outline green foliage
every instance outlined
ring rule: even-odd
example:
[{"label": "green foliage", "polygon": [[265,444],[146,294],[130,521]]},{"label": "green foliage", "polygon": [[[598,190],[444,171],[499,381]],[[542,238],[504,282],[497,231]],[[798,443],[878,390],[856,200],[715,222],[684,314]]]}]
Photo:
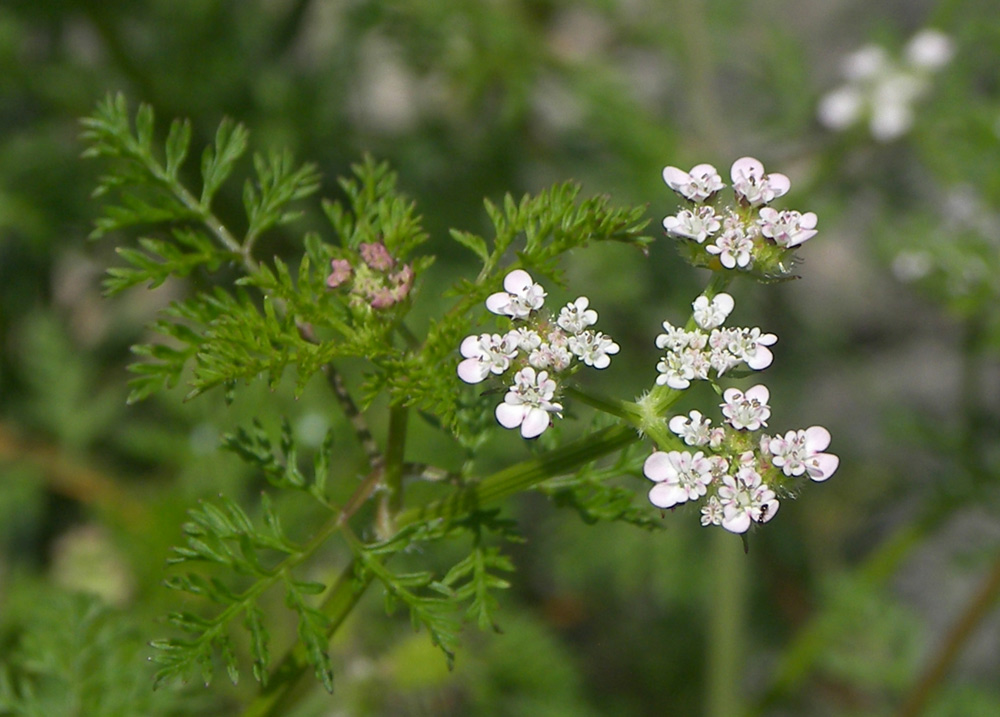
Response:
[{"label": "green foliage", "polygon": [[613,481],[625,476],[647,482],[642,473],[642,464],[646,457],[636,446],[628,446],[609,465],[599,466],[591,463],[572,475],[547,481],[538,487],[539,491],[549,496],[556,506],[573,509],[586,524],[594,524],[601,521],[620,521],[647,530],[661,530],[665,527],[663,521],[649,511],[645,503],[644,494],[633,487],[615,485]]},{"label": "green foliage", "polygon": [[23,610],[29,630],[6,650],[0,669],[0,714],[21,717],[40,717],[44,715],[84,715],[102,717],[139,714],[151,717],[186,714],[214,709],[205,695],[196,700],[190,693],[173,688],[153,692],[149,688],[150,672],[143,657],[145,648],[135,620],[102,604],[93,596],[60,592],[49,589],[43,592],[43,600],[37,594],[29,605],[15,605],[15,610]]},{"label": "green foliage", "polygon": [[152,644],[158,651],[154,659],[161,667],[156,676],[157,684],[176,678],[186,681],[196,674],[207,684],[212,681],[214,656],[221,658],[231,681],[238,682],[240,670],[230,630],[240,617],[249,636],[254,678],[266,684],[270,657],[268,633],[258,601],[266,590],[276,585],[284,587],[287,607],[298,615],[299,636],[308,649],[309,660],[322,683],[332,691],[333,672],[325,646],[327,639],[327,621],[306,598],[323,590],[322,584],[294,579],[292,570],[312,555],[316,545],[298,546],[286,536],[279,517],[265,494],[262,499],[264,522],[259,529],[236,503],[222,496],[217,504],[204,502],[190,513],[191,521],[182,526],[187,540],[184,546],[175,548],[170,564],[188,566],[203,564],[232,573],[245,585],[227,584],[217,578],[192,571],[171,576],[166,582],[167,587],[199,597],[222,608],[214,617],[204,618],[187,611],[173,613],[167,618],[173,626],[191,637],[155,640]]},{"label": "green foliage", "polygon": [[[451,234],[458,243],[473,250],[484,263],[475,281],[462,280],[450,293],[460,297],[442,319],[433,320],[421,349],[392,366],[386,377],[386,387],[397,401],[434,414],[454,431],[461,431],[464,424],[457,416],[463,401],[458,379],[438,368],[450,360],[461,340],[473,330],[469,316],[502,282],[503,274],[520,265],[551,275],[558,275],[557,260],[561,255],[594,242],[607,241],[622,242],[644,251],[651,238],[643,234],[648,223],[642,207],[614,207],[604,195],[580,200],[580,185],[569,182],[553,186],[534,196],[526,195],[518,202],[509,194],[505,196],[502,208],[487,200],[484,206],[495,231],[491,251],[485,238],[454,229]],[[518,239],[523,239],[523,248],[516,250],[518,261],[510,265],[500,266]]]},{"label": "green foliage", "polygon": [[286,418],[282,420],[280,440],[280,454],[274,450],[270,437],[258,420],[254,420],[251,428],[238,428],[236,432],[223,436],[222,445],[262,471],[267,480],[275,487],[305,491],[325,506],[329,505],[326,495],[326,484],[329,471],[329,460],[335,437],[332,429],[328,430],[322,445],[316,453],[311,478],[303,474],[298,464],[298,453],[292,433],[292,427]]}]

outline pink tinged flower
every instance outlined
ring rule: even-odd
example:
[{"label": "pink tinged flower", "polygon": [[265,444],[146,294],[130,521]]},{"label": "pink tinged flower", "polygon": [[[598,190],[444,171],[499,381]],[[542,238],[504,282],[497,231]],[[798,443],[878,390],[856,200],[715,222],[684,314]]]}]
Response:
[{"label": "pink tinged flower", "polygon": [[573,360],[573,356],[567,348],[549,343],[543,343],[529,354],[529,364],[536,369],[548,369],[554,372],[560,372],[569,367]]},{"label": "pink tinged flower", "polygon": [[336,288],[345,282],[351,277],[352,271],[351,265],[349,261],[345,259],[333,259],[331,262],[332,271],[326,279],[326,283],[329,288]]},{"label": "pink tinged flower", "polygon": [[734,230],[725,232],[716,239],[714,244],[706,246],[706,251],[711,254],[718,255],[723,266],[727,268],[732,269],[738,266],[742,268],[750,264],[754,247],[752,239],[740,230]]},{"label": "pink tinged flower", "polygon": [[719,487],[718,496],[722,509],[722,527],[734,533],[745,533],[753,522],[768,522],[777,511],[779,505],[774,493],[769,487],[762,483],[760,475],[749,466],[742,466],[735,476],[727,475],[723,477],[723,485]]},{"label": "pink tinged flower", "polygon": [[511,429],[519,427],[522,437],[529,439],[541,435],[550,425],[550,413],[557,413],[563,409],[560,404],[553,401],[557,383],[548,377],[547,371],[536,372],[533,367],[526,367],[515,374],[514,384],[508,391],[503,402],[496,407],[495,415],[499,423],[506,428]]},{"label": "pink tinged flower", "polygon": [[772,463],[781,469],[786,476],[797,476],[806,474],[813,480],[818,482],[827,480],[839,467],[839,458],[835,455],[823,452],[829,445],[831,437],[827,429],[820,426],[814,426],[804,430],[790,431],[783,436],[776,436],[770,439],[767,450],[772,454]]},{"label": "pink tinged flower", "polygon": [[663,219],[663,226],[666,232],[673,235],[692,239],[701,244],[710,236],[718,232],[722,225],[721,219],[711,206],[702,206],[691,210],[682,210],[675,216],[669,216]]},{"label": "pink tinged flower", "polygon": [[769,207],[765,207],[760,210],[758,223],[764,236],[773,239],[780,247],[791,248],[799,245],[816,235],[817,215],[811,211],[804,214],[791,210],[778,211]]},{"label": "pink tinged flower", "polygon": [[598,312],[588,308],[589,302],[588,297],[580,297],[562,308],[557,319],[558,326],[571,334],[578,334],[598,321]]},{"label": "pink tinged flower", "polygon": [[521,327],[509,333],[514,336],[517,343],[518,349],[528,352],[535,350],[542,345],[542,337],[535,331],[526,327]]},{"label": "pink tinged flower", "polygon": [[685,198],[694,202],[702,202],[724,187],[722,180],[716,169],[711,164],[698,164],[689,172],[685,172],[676,167],[670,166],[665,167],[662,174],[665,183],[673,190]]},{"label": "pink tinged flower", "polygon": [[710,300],[704,295],[698,297],[692,304],[694,320],[699,327],[706,330],[715,328],[723,324],[733,310],[735,303],[731,295],[724,293],[719,293]]},{"label": "pink tinged flower", "polygon": [[769,390],[763,385],[756,385],[744,393],[735,388],[729,388],[723,394],[724,401],[719,405],[728,423],[738,430],[746,430],[755,431],[767,425],[767,420],[770,416],[770,408],[767,404],[769,397]]},{"label": "pink tinged flower", "polygon": [[610,356],[619,353],[620,346],[609,337],[600,332],[586,331],[575,336],[571,336],[568,341],[568,347],[571,352],[578,357],[587,365],[599,369],[608,367],[611,361]]},{"label": "pink tinged flower", "polygon": [[540,285],[534,282],[529,274],[525,270],[517,269],[507,274],[503,284],[505,291],[492,294],[486,299],[486,306],[493,313],[510,316],[515,319],[525,319],[532,311],[540,309],[543,304],[546,293]]},{"label": "pink tinged flower", "polygon": [[483,381],[491,374],[502,374],[509,368],[511,360],[517,355],[517,337],[511,332],[504,336],[497,334],[486,334],[467,336],[460,345],[460,351],[465,360],[459,363],[457,371],[460,378],[467,383],[474,384]]},{"label": "pink tinged flower", "polygon": [[787,176],[777,173],[765,174],[763,164],[757,159],[750,157],[744,157],[735,161],[731,168],[731,175],[733,190],[751,206],[756,206],[768,203],[774,199],[787,193],[790,187],[790,181]]},{"label": "pink tinged flower", "polygon": [[668,424],[669,430],[684,440],[688,446],[699,446],[708,444],[710,440],[710,419],[704,418],[698,410],[692,410],[688,416],[678,415],[671,418]]},{"label": "pink tinged flower", "polygon": [[706,494],[707,486],[712,481],[711,464],[701,451],[694,453],[674,451],[667,452],[656,451],[644,461],[643,471],[647,478],[656,483],[648,494],[652,504],[660,508],[668,508]]},{"label": "pink tinged flower", "polygon": [[394,267],[395,262],[383,243],[379,242],[372,243],[361,243],[359,247],[359,251],[363,260],[371,269],[382,272],[387,272]]}]

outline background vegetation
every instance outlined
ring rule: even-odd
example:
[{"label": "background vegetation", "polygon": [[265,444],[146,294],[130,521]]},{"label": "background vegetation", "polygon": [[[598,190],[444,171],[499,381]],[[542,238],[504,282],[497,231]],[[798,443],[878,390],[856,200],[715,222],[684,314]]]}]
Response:
[{"label": "background vegetation", "polygon": [[[385,620],[377,595],[369,594],[332,646],[338,691],[304,699],[297,714],[434,715],[890,714],[983,715],[1000,713],[1000,309],[1000,21],[990,0],[870,3],[709,0],[455,0],[441,3],[349,0],[7,0],[0,13],[0,714],[237,714],[257,685],[170,686],[152,694],[147,642],[162,635],[176,596],[162,587],[165,560],[190,507],[218,493],[252,502],[261,478],[218,446],[219,436],[250,417],[289,414],[300,445],[317,447],[328,427],[344,421],[320,383],[295,401],[291,384],[242,392],[231,406],[214,399],[183,403],[184,389],[128,406],[125,365],[158,308],[192,288],[180,282],[102,299],[101,275],[118,261],[111,245],[86,240],[100,209],[90,195],[102,168],[80,160],[79,121],[110,90],[153,105],[160,117],[190,117],[196,148],[210,142],[223,115],[247,124],[257,148],[285,148],[320,167],[323,196],[339,197],[336,181],[366,152],[390,162],[424,217],[438,259],[428,280],[446,285],[476,268],[447,236],[450,226],[482,233],[488,224],[482,203],[572,178],[621,204],[647,203],[654,228],[677,204],[659,177],[662,166],[711,162],[721,168],[747,153],[792,178],[793,207],[818,212],[820,234],[806,246],[800,282],[734,289],[760,325],[781,337],[767,383],[787,425],[828,425],[842,466],[754,535],[749,555],[729,554],[689,517],[667,516],[668,530],[650,534],[620,525],[589,526],[535,494],[504,506],[528,538],[514,549],[514,588],[501,598],[501,636],[467,630],[454,671],[405,620]],[[703,280],[681,263],[667,240],[658,240],[647,257],[617,246],[572,255],[567,292],[587,293],[601,312],[601,327],[626,348],[603,377],[602,392],[632,397],[653,379],[653,335],[663,318],[679,319]],[[875,142],[863,127],[833,135],[814,119],[818,99],[840,82],[839,58],[871,40],[896,53],[923,26],[951,35],[957,52],[918,107],[912,131],[893,142]],[[295,258],[302,230],[323,226],[316,215],[265,236],[262,252]],[[499,467],[524,450],[517,435],[501,435],[483,449]],[[722,672],[716,656],[735,650],[742,658],[740,675]],[[457,448],[428,440],[426,454],[461,462]],[[236,190],[220,198],[223,216],[241,211]],[[738,684],[738,704],[720,702],[724,683]],[[431,317],[439,308],[430,291],[418,312]],[[353,471],[350,453],[340,456],[345,477]]]}]

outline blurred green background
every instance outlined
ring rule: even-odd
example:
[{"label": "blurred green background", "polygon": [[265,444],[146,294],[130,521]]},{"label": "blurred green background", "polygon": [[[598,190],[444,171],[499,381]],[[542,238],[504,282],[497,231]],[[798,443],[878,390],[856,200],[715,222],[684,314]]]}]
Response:
[{"label": "blurred green background", "polygon": [[[487,232],[482,203],[571,178],[619,203],[648,203],[652,232],[678,203],[659,178],[662,166],[713,162],[725,177],[734,158],[750,154],[793,180],[782,206],[818,213],[820,234],[804,246],[799,282],[766,286],[736,283],[737,320],[780,335],[769,373],[775,430],[826,424],[842,467],[828,483],[811,486],[752,539],[745,557],[736,538],[701,529],[692,513],[666,516],[667,530],[649,534],[619,525],[589,526],[533,495],[508,505],[529,541],[514,548],[515,588],[503,597],[502,636],[467,631],[455,672],[405,620],[386,620],[371,594],[332,645],[338,692],[307,699],[297,714],[334,715],[985,715],[1000,714],[1000,237],[1000,18],[995,0],[916,2],[717,0],[451,0],[447,2],[320,0],[5,0],[0,6],[0,658],[0,714],[18,714],[17,684],[35,684],[38,714],[234,714],[255,688],[251,680],[149,693],[148,642],[167,630],[161,619],[176,598],[161,586],[168,547],[178,542],[186,508],[220,492],[252,505],[261,480],[216,447],[221,432],[256,417],[288,413],[302,442],[317,445],[326,427],[344,421],[321,385],[298,400],[252,386],[227,408],[218,394],[182,404],[183,391],[127,407],[128,350],[160,307],[191,288],[179,282],[109,300],[101,298],[101,273],[116,260],[112,243],[86,240],[100,205],[88,196],[102,167],[80,159],[79,122],[109,90],[153,105],[160,119],[191,117],[197,147],[210,141],[223,115],[247,124],[255,149],[286,148],[323,170],[325,196],[338,197],[336,179],[366,152],[390,162],[419,206],[439,259],[429,280],[445,285],[476,266],[447,236],[448,227]],[[623,350],[603,377],[602,392],[634,397],[654,379],[654,337],[662,320],[680,321],[706,278],[683,265],[665,237],[645,257],[621,247],[601,247],[569,257],[567,294],[586,293]],[[817,102],[842,82],[841,60],[870,41],[898,57],[911,35],[929,26],[949,35],[955,57],[931,77],[908,132],[893,141],[875,141],[863,124],[835,134],[816,121]],[[322,226],[315,212],[285,234],[273,234],[260,252],[295,256],[302,229]],[[520,442],[505,434],[489,448],[501,464]],[[239,190],[222,197],[222,218],[239,216]],[[721,674],[717,656],[736,650],[739,674]],[[719,679],[740,695],[739,704],[719,704]],[[440,292],[431,290],[417,312],[433,316]]]}]

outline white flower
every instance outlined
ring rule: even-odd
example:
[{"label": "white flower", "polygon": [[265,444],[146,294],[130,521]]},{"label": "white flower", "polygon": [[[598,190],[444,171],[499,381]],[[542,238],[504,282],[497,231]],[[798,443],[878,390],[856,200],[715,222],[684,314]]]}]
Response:
[{"label": "white flower", "polygon": [[749,389],[744,393],[735,388],[728,388],[723,394],[724,401],[720,406],[728,423],[738,430],[746,430],[755,431],[762,427],[767,425],[767,420],[770,416],[770,408],[767,404],[769,397],[769,391],[765,386],[759,384]]},{"label": "white flower", "polygon": [[526,319],[532,311],[537,310],[543,305],[546,294],[541,285],[534,283],[530,275],[525,270],[517,269],[507,274],[503,284],[505,291],[492,294],[486,299],[486,306],[492,313],[510,316],[515,319]]},{"label": "white flower", "polygon": [[587,365],[599,369],[606,368],[611,362],[610,356],[619,353],[620,346],[609,337],[600,332],[585,332],[569,338],[568,345],[570,351],[581,359]]},{"label": "white flower", "polygon": [[714,245],[708,245],[706,249],[709,253],[718,255],[723,266],[730,269],[737,267],[735,266],[745,267],[750,264],[754,247],[752,239],[743,232],[742,228],[734,228],[717,237]]},{"label": "white flower", "polygon": [[666,385],[673,389],[682,390],[688,388],[691,380],[695,378],[695,364],[694,360],[695,352],[686,351],[682,352],[669,352],[657,365],[657,371],[661,374],[655,379],[658,385]]},{"label": "white flower", "polygon": [[798,476],[805,473],[814,481],[825,481],[834,473],[839,465],[839,457],[823,452],[829,445],[831,437],[826,428],[819,426],[813,426],[805,430],[789,431],[783,436],[777,436],[770,438],[767,449],[773,456],[772,461],[775,466],[781,468],[786,476]]},{"label": "white flower", "polygon": [[466,359],[459,363],[457,371],[460,378],[467,383],[474,384],[483,381],[491,373],[499,375],[506,371],[517,352],[517,338],[513,331],[503,336],[496,334],[485,334],[469,336],[464,339],[459,350]]},{"label": "white flower", "polygon": [[557,413],[562,410],[562,406],[552,401],[556,388],[556,382],[549,378],[546,371],[537,372],[531,367],[526,367],[515,374],[513,386],[508,390],[503,403],[499,404],[495,411],[496,418],[501,425],[509,429],[520,427],[522,438],[533,438],[539,436],[548,428],[550,420],[549,413]]},{"label": "white flower", "polygon": [[777,173],[765,174],[763,164],[757,159],[750,157],[744,157],[735,161],[731,168],[731,174],[733,190],[745,200],[751,206],[766,204],[776,198],[786,194],[790,187],[790,181],[787,176]]},{"label": "white flower", "polygon": [[862,92],[852,85],[846,85],[830,92],[822,97],[817,109],[817,116],[820,123],[827,128],[837,131],[843,130],[853,125],[859,121],[865,109],[865,98]]},{"label": "white flower", "polygon": [[557,320],[557,325],[571,334],[578,334],[588,327],[596,323],[598,319],[597,311],[588,308],[589,302],[588,297],[580,297],[562,308]]},{"label": "white flower", "polygon": [[800,245],[816,234],[817,215],[811,211],[803,214],[796,211],[788,210],[778,211],[770,207],[760,209],[758,223],[764,236],[773,239],[780,247],[789,248]]},{"label": "white flower", "polygon": [[670,508],[691,499],[695,499],[706,494],[707,486],[712,481],[711,464],[701,451],[694,453],[674,451],[667,452],[655,451],[644,462],[643,471],[647,478],[657,483],[649,492],[649,498],[652,504],[660,508]]},{"label": "white flower", "polygon": [[908,43],[904,51],[906,60],[913,66],[929,70],[936,70],[949,63],[954,54],[954,47],[950,38],[942,32],[932,29],[924,29],[916,34]]},{"label": "white flower", "polygon": [[700,244],[721,228],[721,219],[712,207],[708,205],[697,207],[693,210],[683,209],[675,216],[668,216],[664,218],[663,223],[664,229],[669,233],[674,235],[693,239]]},{"label": "white flower", "polygon": [[707,330],[717,327],[724,323],[732,311],[735,305],[734,299],[728,293],[718,293],[710,300],[704,295],[699,296],[693,303],[693,317],[697,325],[701,328]]},{"label": "white flower", "polygon": [[843,73],[848,83],[824,96],[818,106],[818,118],[823,125],[834,130],[843,130],[867,117],[872,136],[879,141],[890,141],[908,132],[914,121],[913,108],[916,102],[928,89],[930,73],[938,70],[951,60],[955,49],[949,37],[935,30],[923,30],[911,39],[904,50],[902,60],[893,58],[881,47],[869,45],[847,56],[843,64]]},{"label": "white flower", "polygon": [[723,509],[721,504],[716,496],[710,496],[701,510],[701,523],[703,526],[714,525],[721,525],[723,517]]},{"label": "white flower", "polygon": [[656,347],[660,349],[666,349],[672,351],[679,351],[689,346],[694,336],[694,332],[689,332],[681,327],[676,327],[665,320],[662,325],[666,333],[660,334],[656,337],[655,342]]},{"label": "white flower", "polygon": [[769,333],[765,334],[757,327],[749,329],[731,330],[728,334],[730,340],[727,346],[729,352],[738,359],[746,363],[748,367],[754,370],[762,370],[770,366],[773,360],[773,354],[767,347],[777,342],[777,336]]},{"label": "white flower", "polygon": [[722,527],[731,532],[743,533],[748,530],[752,522],[767,522],[774,516],[779,506],[774,492],[766,485],[762,483],[760,475],[748,466],[742,466],[735,476],[725,475],[717,494],[722,508]]},{"label": "white flower", "polygon": [[529,354],[529,364],[536,369],[549,369],[557,373],[562,371],[569,367],[572,362],[573,356],[565,346],[555,343],[543,343]]},{"label": "white flower", "polygon": [[518,348],[523,351],[529,352],[539,347],[542,343],[542,339],[538,332],[527,327],[520,327],[508,333],[516,338]]},{"label": "white flower", "polygon": [[665,167],[662,174],[665,182],[670,188],[685,198],[695,202],[701,202],[724,187],[722,180],[716,169],[711,164],[698,164],[688,173],[675,167],[669,166]]},{"label": "white flower", "polygon": [[703,417],[699,411],[693,409],[688,416],[678,415],[671,418],[668,424],[670,430],[684,440],[687,445],[692,446],[707,445],[710,440],[710,419]]},{"label": "white flower", "polygon": [[876,77],[888,70],[891,64],[886,50],[881,46],[869,44],[847,55],[842,62],[843,75],[850,80],[864,80]]}]

